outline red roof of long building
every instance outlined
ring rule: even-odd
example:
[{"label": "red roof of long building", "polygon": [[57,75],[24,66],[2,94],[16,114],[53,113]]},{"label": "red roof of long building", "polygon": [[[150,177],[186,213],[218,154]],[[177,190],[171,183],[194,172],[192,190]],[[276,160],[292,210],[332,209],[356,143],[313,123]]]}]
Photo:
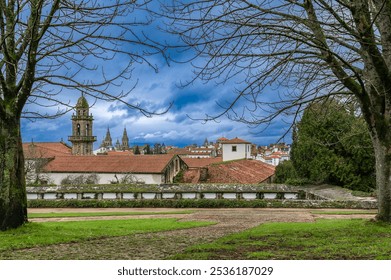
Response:
[{"label": "red roof of long building", "polygon": [[182,155],[189,154],[189,150],[185,148],[174,148],[169,150],[168,149],[167,154],[171,154]]},{"label": "red roof of long building", "polygon": [[135,156],[127,156],[129,157],[121,156],[66,156],[56,157],[44,167],[44,171],[49,172],[78,173],[157,173],[162,173],[174,156],[175,155],[139,155]]}]

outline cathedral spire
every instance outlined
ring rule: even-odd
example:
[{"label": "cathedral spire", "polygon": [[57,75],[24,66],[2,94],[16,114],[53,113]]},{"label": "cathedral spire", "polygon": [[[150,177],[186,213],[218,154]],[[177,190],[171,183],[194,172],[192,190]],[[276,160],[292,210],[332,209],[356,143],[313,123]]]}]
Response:
[{"label": "cathedral spire", "polygon": [[129,139],[127,134],[126,127],[124,127],[124,129],[122,139],[122,150],[128,150],[129,148]]},{"label": "cathedral spire", "polygon": [[101,145],[101,147],[111,147],[113,146],[112,141],[111,135],[110,132],[109,126],[108,125],[106,135],[104,140],[103,141]]},{"label": "cathedral spire", "polygon": [[205,147],[207,148],[209,145],[208,139],[206,138],[205,137],[204,146]]}]

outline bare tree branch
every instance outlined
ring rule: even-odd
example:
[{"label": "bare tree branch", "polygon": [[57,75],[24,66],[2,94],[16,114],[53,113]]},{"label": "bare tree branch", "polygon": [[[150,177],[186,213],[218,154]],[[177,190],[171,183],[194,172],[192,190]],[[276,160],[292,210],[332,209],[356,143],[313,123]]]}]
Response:
[{"label": "bare tree branch", "polygon": [[[131,71],[135,63],[145,63],[157,71],[156,66],[150,63],[147,57],[151,54],[163,53],[163,49],[155,45],[150,44],[138,27],[150,24],[150,20],[142,18],[137,19],[135,12],[150,1],[117,0],[103,1],[92,0],[75,2],[66,0],[62,1],[34,0],[2,1],[0,7],[0,115],[11,102],[15,111],[21,114],[30,97],[53,100],[54,96],[38,89],[38,86],[50,91],[50,86],[57,86],[83,92],[102,100],[113,101],[118,101],[132,109],[138,110],[147,116],[167,111],[168,107],[159,112],[146,110],[138,104],[131,104],[126,101],[131,90],[124,90],[119,94],[113,91],[114,87],[131,78]],[[117,64],[110,71],[106,71],[103,65]],[[57,97],[59,105],[64,105],[63,97],[60,93]]]},{"label": "bare tree branch", "polygon": [[391,52],[391,0],[230,0],[216,1],[212,0],[194,1],[172,0],[170,4],[162,3],[164,8],[153,12],[165,19],[166,31],[181,37],[181,43],[168,46],[179,51],[188,51],[193,54],[189,61],[193,62],[195,75],[189,84],[197,79],[205,82],[212,81],[222,84],[234,80],[237,86],[232,91],[237,95],[221,106],[222,110],[214,116],[206,115],[204,121],[215,120],[225,115],[234,120],[255,126],[267,125],[283,114],[290,114],[295,119],[299,116],[302,109],[313,102],[339,95],[359,103],[361,111],[370,131],[376,155],[377,165],[377,182],[379,190],[379,217],[383,220],[391,221]]}]

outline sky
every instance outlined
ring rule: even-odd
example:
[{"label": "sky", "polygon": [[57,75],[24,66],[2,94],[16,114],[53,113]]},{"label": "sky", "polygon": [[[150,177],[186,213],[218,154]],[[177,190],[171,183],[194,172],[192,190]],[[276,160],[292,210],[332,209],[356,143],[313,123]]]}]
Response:
[{"label": "sky", "polygon": [[[93,147],[97,149],[105,136],[107,130],[109,127],[114,144],[117,139],[121,141],[123,130],[127,130],[130,145],[150,144],[161,143],[181,147],[192,144],[201,145],[205,139],[214,142],[220,137],[233,138],[238,137],[259,145],[266,145],[277,142],[288,130],[289,124],[281,118],[276,119],[267,127],[252,128],[245,124],[233,121],[224,116],[215,121],[206,122],[202,120],[206,114],[214,116],[222,112],[222,108],[217,104],[227,104],[235,97],[234,90],[237,81],[233,80],[220,85],[212,81],[207,83],[198,80],[185,87],[180,87],[181,83],[191,80],[193,76],[193,66],[189,63],[172,63],[168,65],[162,57],[154,56],[147,59],[153,64],[158,66],[157,72],[146,64],[135,64],[130,80],[123,81],[118,90],[131,88],[136,84],[135,88],[127,98],[134,103],[139,103],[143,107],[159,110],[163,110],[172,104],[167,113],[150,117],[144,116],[141,112],[127,108],[120,103],[95,100],[87,96],[86,97],[91,106],[90,111],[94,118],[93,129],[93,135],[98,137]],[[69,143],[68,138],[71,134],[71,123],[72,111],[55,119],[22,120],[22,137],[24,142],[55,142],[63,140]],[[147,26],[143,31],[156,36],[163,36],[156,31],[156,26]],[[71,104],[76,104],[79,94],[65,96],[65,101]],[[109,62],[101,66],[108,69],[115,67],[114,62]],[[287,143],[291,143],[291,134],[289,133],[281,140]],[[187,56],[192,54],[180,53],[181,59],[186,60]],[[270,92],[271,98],[274,92]]]}]

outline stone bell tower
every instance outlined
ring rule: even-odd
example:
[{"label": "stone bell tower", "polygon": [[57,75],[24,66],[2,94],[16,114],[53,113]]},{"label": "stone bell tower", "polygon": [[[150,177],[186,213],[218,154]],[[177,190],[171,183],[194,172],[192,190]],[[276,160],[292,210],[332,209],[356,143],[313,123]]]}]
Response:
[{"label": "stone bell tower", "polygon": [[85,97],[82,95],[78,100],[75,108],[76,112],[76,116],[74,113],[72,116],[72,136],[69,136],[68,140],[72,143],[72,155],[92,155],[93,149],[93,144],[96,140],[96,136],[92,136],[93,120],[93,116],[89,114],[89,105]]}]

